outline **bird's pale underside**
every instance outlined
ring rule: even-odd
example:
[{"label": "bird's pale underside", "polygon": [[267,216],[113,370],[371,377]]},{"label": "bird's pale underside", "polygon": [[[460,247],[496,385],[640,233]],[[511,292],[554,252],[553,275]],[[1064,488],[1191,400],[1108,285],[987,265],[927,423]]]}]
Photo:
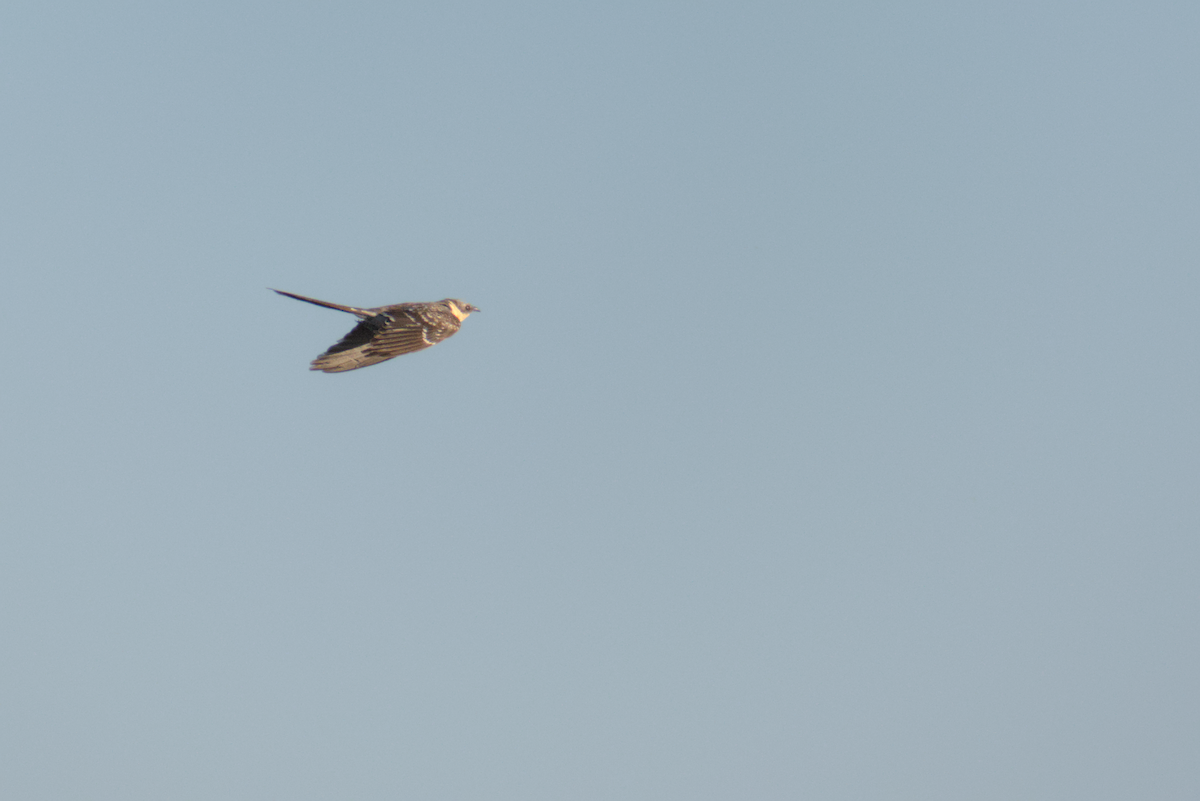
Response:
[{"label": "bird's pale underside", "polygon": [[462,321],[471,313],[480,310],[456,298],[427,303],[404,303],[372,308],[358,308],[327,302],[279,290],[272,290],[284,296],[355,315],[360,321],[349,333],[313,361],[309,369],[332,373],[353,370],[432,346],[458,332]]}]

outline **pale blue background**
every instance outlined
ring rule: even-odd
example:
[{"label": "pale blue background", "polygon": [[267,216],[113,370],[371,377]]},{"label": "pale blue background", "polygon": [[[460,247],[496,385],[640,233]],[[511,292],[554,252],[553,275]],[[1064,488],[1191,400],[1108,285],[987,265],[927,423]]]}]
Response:
[{"label": "pale blue background", "polygon": [[[181,2],[14,2],[0,12],[3,316],[0,793],[5,799],[518,799],[984,799],[1194,799],[1200,796],[1200,417],[1200,110],[1200,6],[1194,2]],[[306,363],[351,328],[353,318],[278,297],[267,286],[360,306],[458,296],[484,309],[438,348],[347,375],[309,373]]]}]

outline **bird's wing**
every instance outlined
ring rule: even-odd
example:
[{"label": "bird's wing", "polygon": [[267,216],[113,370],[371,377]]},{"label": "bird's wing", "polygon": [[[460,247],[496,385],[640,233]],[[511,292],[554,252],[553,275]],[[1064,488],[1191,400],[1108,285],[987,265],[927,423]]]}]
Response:
[{"label": "bird's wing", "polygon": [[430,330],[416,313],[401,309],[396,309],[361,322],[341,340],[312,362],[310,369],[328,372],[341,372],[371,365],[405,354],[424,349],[440,341],[452,333]]}]

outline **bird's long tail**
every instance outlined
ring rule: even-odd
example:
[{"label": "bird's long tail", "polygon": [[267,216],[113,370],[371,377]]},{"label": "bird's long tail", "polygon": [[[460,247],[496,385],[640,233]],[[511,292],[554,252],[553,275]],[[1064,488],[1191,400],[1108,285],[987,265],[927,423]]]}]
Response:
[{"label": "bird's long tail", "polygon": [[338,304],[303,296],[280,290],[271,289],[279,294],[298,300],[325,307],[361,316],[370,316],[370,313],[362,309]]}]

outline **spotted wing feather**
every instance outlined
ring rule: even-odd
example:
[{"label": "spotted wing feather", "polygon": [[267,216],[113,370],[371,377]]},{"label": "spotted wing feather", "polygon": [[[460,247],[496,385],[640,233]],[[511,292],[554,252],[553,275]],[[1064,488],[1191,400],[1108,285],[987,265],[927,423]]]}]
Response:
[{"label": "spotted wing feather", "polygon": [[310,369],[332,373],[346,371],[368,366],[429,347],[455,333],[459,327],[459,321],[449,314],[431,316],[429,312],[417,308],[398,306],[379,309],[379,313],[362,321],[341,340],[312,362]]}]

